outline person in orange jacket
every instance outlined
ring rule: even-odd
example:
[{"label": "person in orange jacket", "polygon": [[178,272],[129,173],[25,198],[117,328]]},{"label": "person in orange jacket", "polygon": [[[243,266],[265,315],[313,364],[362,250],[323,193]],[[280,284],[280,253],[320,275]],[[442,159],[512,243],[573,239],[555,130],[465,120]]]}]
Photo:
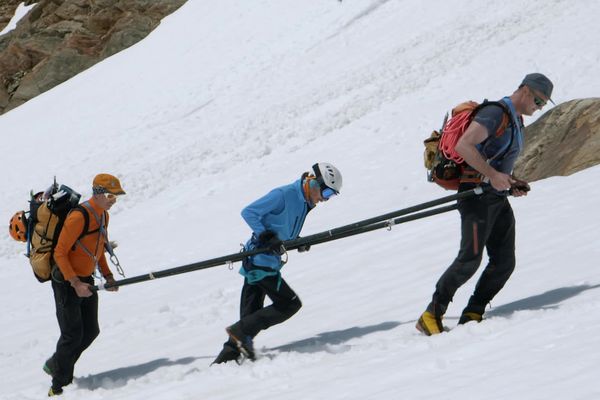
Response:
[{"label": "person in orange jacket", "polygon": [[[93,274],[97,268],[109,284],[115,282],[104,253],[109,219],[108,211],[117,201],[118,196],[126,194],[118,178],[108,174],[99,174],[94,178],[92,186],[93,194],[91,198],[71,211],[66,218],[54,250],[54,260],[56,264],[53,268],[52,281],[56,310],[56,314],[61,333],[56,346],[56,352],[44,363],[43,370],[52,376],[52,385],[48,392],[49,396],[60,395],[64,387],[72,382],[75,363],[99,334],[98,313],[98,295],[92,289],[94,282]],[[118,286],[107,290],[116,291]]]}]

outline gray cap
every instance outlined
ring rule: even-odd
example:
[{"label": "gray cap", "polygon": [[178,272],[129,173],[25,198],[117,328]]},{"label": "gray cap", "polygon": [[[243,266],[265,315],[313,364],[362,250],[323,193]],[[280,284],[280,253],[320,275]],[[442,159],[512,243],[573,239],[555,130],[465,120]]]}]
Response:
[{"label": "gray cap", "polygon": [[526,75],[521,84],[529,87],[540,92],[550,100],[554,104],[551,98],[551,96],[553,89],[553,83],[544,75],[540,73],[532,73],[527,75]]}]

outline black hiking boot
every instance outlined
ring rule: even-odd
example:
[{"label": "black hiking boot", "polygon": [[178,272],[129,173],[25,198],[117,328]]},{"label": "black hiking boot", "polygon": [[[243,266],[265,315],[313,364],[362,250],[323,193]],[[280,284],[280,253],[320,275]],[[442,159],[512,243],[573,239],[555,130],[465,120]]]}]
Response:
[{"label": "black hiking boot", "polygon": [[211,364],[211,366],[214,364],[219,364],[226,363],[230,361],[234,361],[238,364],[241,364],[241,355],[238,349],[236,344],[231,339],[223,345],[223,348],[219,354]]},{"label": "black hiking boot", "polygon": [[244,333],[238,323],[233,325],[226,328],[226,332],[237,347],[240,353],[241,353],[247,358],[254,362],[255,358],[255,354],[254,350],[252,337]]},{"label": "black hiking boot", "polygon": [[54,377],[56,370],[56,366],[55,366],[53,358],[51,357],[45,362],[42,368],[44,372],[52,377]]}]

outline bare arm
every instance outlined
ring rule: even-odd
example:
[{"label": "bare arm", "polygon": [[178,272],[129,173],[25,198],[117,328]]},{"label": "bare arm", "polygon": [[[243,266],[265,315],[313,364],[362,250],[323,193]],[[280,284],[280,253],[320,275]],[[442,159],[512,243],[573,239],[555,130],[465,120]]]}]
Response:
[{"label": "bare arm", "polygon": [[477,149],[476,145],[483,142],[488,136],[488,130],[483,126],[474,120],[469,126],[457,143],[455,149],[458,154],[464,158],[465,162],[490,180],[490,183],[494,189],[502,191],[510,189],[511,185],[514,181],[509,175],[498,171],[489,165]]}]

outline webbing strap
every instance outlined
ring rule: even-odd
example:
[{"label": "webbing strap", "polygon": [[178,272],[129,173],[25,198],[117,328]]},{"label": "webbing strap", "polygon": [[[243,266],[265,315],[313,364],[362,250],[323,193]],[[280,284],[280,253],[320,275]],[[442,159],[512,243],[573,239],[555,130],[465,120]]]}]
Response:
[{"label": "webbing strap", "polygon": [[76,241],[76,245],[79,245],[82,249],[89,257],[93,259],[96,268],[99,269],[98,258],[97,260],[96,254],[97,254],[100,241],[102,235],[107,239],[105,225],[105,216],[104,212],[100,218],[88,201],[85,202],[80,205],[87,210],[91,211],[91,212],[99,226],[99,232],[96,243],[95,247],[95,251],[93,254],[81,241],[81,239],[86,232],[84,232],[80,238]]}]

